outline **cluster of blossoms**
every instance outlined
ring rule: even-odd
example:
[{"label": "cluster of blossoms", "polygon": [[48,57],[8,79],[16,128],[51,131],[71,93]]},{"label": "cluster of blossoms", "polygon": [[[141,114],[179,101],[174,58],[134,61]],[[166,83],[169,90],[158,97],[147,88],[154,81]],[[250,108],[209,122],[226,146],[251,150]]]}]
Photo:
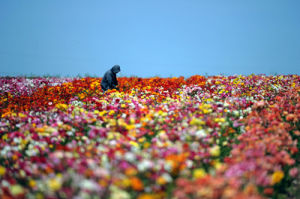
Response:
[{"label": "cluster of blossoms", "polygon": [[14,90],[22,86],[10,86],[10,82],[17,82],[13,79],[1,79],[5,84],[0,88],[8,88],[0,100],[1,111],[0,132],[0,197],[5,198],[68,198],[155,199],[172,198],[176,199],[195,198],[215,199],[220,198],[245,198],[254,199],[285,196],[289,194],[288,189],[298,178],[300,135],[300,75],[276,76],[252,75],[248,76],[214,76],[210,77],[194,76],[187,78],[119,78],[119,91],[113,90],[103,93],[100,87],[101,78],[63,79],[45,79],[42,87],[43,77],[36,81],[29,80],[35,89],[30,93]]},{"label": "cluster of blossoms", "polygon": [[53,77],[41,78],[32,78],[18,77],[14,78],[12,77],[7,77],[5,78],[0,78],[0,90],[1,96],[10,93],[14,95],[15,96],[24,95],[22,96],[27,95],[27,96],[33,93],[36,89],[41,88],[45,86],[55,86],[63,84],[61,83],[69,82],[73,81],[76,78],[57,78]]},{"label": "cluster of blossoms", "polygon": [[37,102],[48,97],[43,93],[43,88],[56,87],[54,86],[60,87],[63,83],[72,82],[77,78],[57,78],[53,77],[43,78],[35,78],[15,77],[17,78],[9,77],[2,77],[0,80],[0,104],[1,108],[0,113],[3,117],[3,112],[10,113],[11,109],[14,112],[27,111],[33,107],[33,102],[36,101],[36,107],[43,105]]}]

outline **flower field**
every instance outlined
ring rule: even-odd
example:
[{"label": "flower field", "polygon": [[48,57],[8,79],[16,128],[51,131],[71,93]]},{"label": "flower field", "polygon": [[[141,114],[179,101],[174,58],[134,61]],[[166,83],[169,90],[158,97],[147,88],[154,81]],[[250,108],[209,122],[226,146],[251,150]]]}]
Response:
[{"label": "flower field", "polygon": [[14,198],[45,199],[64,198],[87,199],[91,198],[126,199],[134,198],[143,199],[162,199],[166,198],[179,199],[199,198],[204,199],[232,199],[295,198],[300,197],[298,188],[300,163],[300,76],[296,75],[269,76],[259,75],[240,76],[193,76],[189,78],[150,78],[124,77],[118,78],[120,91],[112,90],[103,94],[100,86],[101,78],[0,78],[0,105],[1,109],[0,134],[0,198],[7,199]]}]

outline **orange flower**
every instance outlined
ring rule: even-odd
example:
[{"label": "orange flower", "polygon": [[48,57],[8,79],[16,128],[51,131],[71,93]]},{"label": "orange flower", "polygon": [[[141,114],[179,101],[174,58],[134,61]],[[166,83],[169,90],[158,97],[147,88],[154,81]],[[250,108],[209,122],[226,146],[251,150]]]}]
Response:
[{"label": "orange flower", "polygon": [[184,163],[188,155],[188,153],[184,153],[180,154],[172,154],[166,157],[166,159],[172,166],[172,172],[178,172],[176,171],[181,170],[185,168],[185,167]]},{"label": "orange flower", "polygon": [[151,194],[153,193],[149,194],[151,193],[147,194],[149,193],[145,193],[140,195],[139,194],[138,199],[157,199],[164,198],[158,194]]},{"label": "orange flower", "polygon": [[133,177],[130,179],[132,188],[136,191],[142,191],[144,188],[143,182],[138,178],[137,177]]},{"label": "orange flower", "polygon": [[135,168],[131,167],[129,169],[128,167],[125,171],[125,174],[128,176],[132,176],[137,174],[137,170]]}]

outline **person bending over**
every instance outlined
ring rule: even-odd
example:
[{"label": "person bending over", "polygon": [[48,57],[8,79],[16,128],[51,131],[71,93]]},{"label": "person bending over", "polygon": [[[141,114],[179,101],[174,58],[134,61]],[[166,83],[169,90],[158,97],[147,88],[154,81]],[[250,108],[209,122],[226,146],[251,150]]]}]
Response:
[{"label": "person bending over", "polygon": [[109,89],[117,89],[118,83],[116,76],[117,73],[120,72],[120,66],[118,65],[114,65],[112,68],[105,73],[103,78],[101,82],[101,87],[103,91],[104,92],[105,92]]}]

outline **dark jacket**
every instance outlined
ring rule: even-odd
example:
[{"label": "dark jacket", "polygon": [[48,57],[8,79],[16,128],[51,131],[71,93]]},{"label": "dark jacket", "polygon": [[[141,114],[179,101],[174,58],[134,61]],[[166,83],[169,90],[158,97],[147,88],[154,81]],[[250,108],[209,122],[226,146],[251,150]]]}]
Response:
[{"label": "dark jacket", "polygon": [[116,87],[118,84],[117,78],[116,77],[116,73],[120,72],[120,66],[118,65],[116,65],[114,66],[104,74],[104,76],[101,82],[101,87],[104,92],[108,90],[109,89],[116,89]]}]

